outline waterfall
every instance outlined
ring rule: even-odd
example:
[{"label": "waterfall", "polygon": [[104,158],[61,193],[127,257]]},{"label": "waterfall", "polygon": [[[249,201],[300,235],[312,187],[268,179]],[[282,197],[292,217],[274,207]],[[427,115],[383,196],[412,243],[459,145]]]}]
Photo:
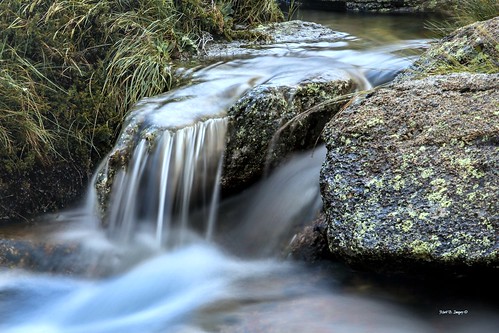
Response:
[{"label": "waterfall", "polygon": [[[177,245],[186,242],[188,229],[202,227],[205,238],[211,238],[215,224],[215,220],[227,123],[227,118],[216,118],[203,121],[174,131],[166,130],[151,142],[146,139],[141,139],[133,151],[127,168],[119,170],[115,176],[106,217],[110,236],[124,242],[129,242],[137,230],[147,228],[154,232],[157,246]],[[201,210],[199,226],[188,225],[192,222],[191,212],[194,208]],[[170,236],[175,229],[179,232],[175,240]]]},{"label": "waterfall", "polygon": [[[283,49],[282,54],[217,62],[207,67],[187,70],[182,74],[185,85],[161,95],[142,99],[133,108],[127,117],[116,145],[98,169],[89,192],[86,208],[87,220],[95,221],[94,226],[98,228],[104,226],[110,239],[122,244],[131,243],[145,231],[148,236],[153,235],[156,248],[170,247],[185,244],[192,236],[201,235],[210,240],[214,235],[218,199],[229,108],[254,87],[261,84],[295,86],[316,76],[322,77],[344,75],[360,82],[359,86],[365,88],[371,85],[358,63],[362,63],[365,53],[351,51],[337,50],[335,46],[328,49],[327,45],[322,48],[306,50],[309,56],[305,57],[298,49],[291,50]],[[376,61],[392,59],[389,55],[377,52]]]}]

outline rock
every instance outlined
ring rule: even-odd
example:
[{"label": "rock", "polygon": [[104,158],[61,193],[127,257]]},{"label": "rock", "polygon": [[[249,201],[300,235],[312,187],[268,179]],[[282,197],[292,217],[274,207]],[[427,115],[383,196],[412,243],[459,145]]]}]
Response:
[{"label": "rock", "polygon": [[[317,72],[311,72],[300,67],[296,61],[282,59],[282,66],[294,67],[294,71],[285,71],[272,77],[269,81],[255,87],[239,99],[228,111],[229,121],[227,144],[223,172],[222,187],[226,193],[237,191],[252,183],[262,176],[266,167],[274,167],[292,151],[309,148],[315,145],[326,122],[343,104],[338,104],[325,108],[321,111],[293,122],[275,137],[275,133],[293,119],[319,103],[353,92],[356,86],[350,75],[341,70],[333,69],[331,64],[323,63],[314,67],[327,69]],[[230,56],[258,56],[289,54],[291,45],[295,43],[333,41],[343,39],[347,35],[315,23],[295,20],[256,27],[250,32],[267,37],[262,40],[250,42],[236,41],[229,43],[214,43],[207,46],[205,58],[226,58]],[[316,61],[310,57],[307,62]]]},{"label": "rock", "polygon": [[305,8],[311,8],[327,10],[342,11],[365,12],[397,13],[420,12],[433,12],[441,10],[445,6],[456,1],[454,0],[399,0],[395,1],[391,0],[358,0],[354,1],[344,0],[303,0],[301,5]]},{"label": "rock", "polygon": [[247,34],[254,37],[252,41],[244,40],[235,40],[231,42],[219,42],[207,43],[203,50],[202,58],[220,58],[225,59],[236,56],[263,55],[275,55],[276,53],[289,52],[288,46],[283,48],[283,44],[287,44],[311,42],[328,42],[337,41],[345,38],[348,34],[332,30],[332,29],[316,23],[297,20],[267,24],[250,30]]},{"label": "rock", "polygon": [[497,72],[499,67],[499,49],[496,36],[499,36],[499,17],[485,21],[479,22],[461,28],[440,40],[436,41],[414,64],[397,78],[397,80],[408,79],[423,75],[434,74],[440,74],[450,72],[461,72],[465,71],[482,72]]},{"label": "rock", "polygon": [[354,82],[347,74],[337,70],[329,70],[321,74],[312,73],[296,82],[291,81],[273,80],[254,88],[237,101],[228,111],[229,121],[222,185],[223,189],[230,192],[239,190],[254,182],[261,177],[266,168],[272,168],[279,164],[290,152],[311,148],[318,143],[322,129],[333,114],[335,114],[346,101],[328,106],[307,116],[299,117],[306,114],[308,110],[320,103],[348,94],[356,88]]},{"label": "rock", "polygon": [[0,267],[22,269],[41,272],[47,272],[64,274],[75,273],[82,274],[88,267],[82,264],[78,254],[80,249],[75,245],[53,244],[45,242],[38,242],[30,240],[18,239],[0,239]]},{"label": "rock", "polygon": [[[356,85],[353,79],[345,72],[333,68],[319,73],[298,71],[292,75],[286,72],[282,75],[276,75],[265,83],[251,89],[234,102],[227,112],[228,123],[226,144],[221,184],[224,193],[235,193],[247,187],[261,178],[266,169],[270,170],[280,164],[290,153],[314,147],[319,141],[321,131],[327,122],[349,99],[348,94],[354,91]],[[159,137],[166,129],[161,127],[148,128],[144,116],[132,113],[127,121],[127,125],[109,156],[107,162],[100,170],[95,184],[101,209],[106,210],[115,177],[121,169],[126,169],[134,150],[140,139],[146,139],[149,144],[156,146],[154,137]],[[347,98],[310,112],[314,106],[345,95]]]},{"label": "rock", "polygon": [[324,216],[322,213],[318,218],[309,225],[304,226],[292,239],[285,253],[293,259],[311,263],[313,263],[321,261],[335,259],[329,249],[327,239],[327,224]]},{"label": "rock", "polygon": [[0,165],[0,225],[9,223],[13,221],[22,221],[27,223],[33,220],[34,216],[69,207],[77,201],[81,197],[83,189],[88,179],[89,165],[84,163],[83,159],[73,160],[69,158],[46,166],[36,161],[29,171],[6,167],[7,163]]},{"label": "rock", "polygon": [[321,188],[328,227],[329,246],[332,252],[340,256],[350,263],[377,270],[408,269],[418,267],[499,267],[499,203],[498,199],[499,187],[499,75],[461,73],[428,77],[418,80],[407,80],[376,91],[356,105],[349,107],[327,125],[324,136],[328,150],[326,161],[321,172]]}]

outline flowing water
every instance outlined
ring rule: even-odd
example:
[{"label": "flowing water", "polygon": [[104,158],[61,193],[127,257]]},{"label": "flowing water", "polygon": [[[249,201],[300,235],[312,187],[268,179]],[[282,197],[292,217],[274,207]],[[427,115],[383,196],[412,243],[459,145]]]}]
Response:
[{"label": "flowing water", "polygon": [[[320,208],[318,176],[325,153],[324,147],[296,155],[265,179],[237,196],[220,200],[218,193],[227,122],[225,115],[227,107],[254,86],[268,82],[297,82],[311,72],[333,75],[340,71],[355,78],[361,90],[388,81],[411,61],[428,42],[420,32],[421,20],[398,16],[390,17],[333,16],[333,21],[318,12],[305,12],[306,18],[323,22],[346,33],[340,41],[276,45],[266,48],[263,54],[213,64],[185,71],[187,85],[164,95],[143,100],[133,110],[117,145],[97,171],[94,180],[95,185],[112,184],[108,205],[101,208],[94,186],[90,189],[84,206],[50,218],[61,221],[50,224],[54,230],[35,229],[32,236],[23,230],[23,237],[65,244],[77,244],[76,248],[68,248],[69,265],[80,268],[80,275],[69,276],[14,269],[0,271],[0,331],[29,333],[124,332],[351,332],[496,332],[499,325],[497,309],[479,286],[449,280],[433,284],[410,280],[389,279],[354,271],[337,262],[310,267],[278,258],[283,245],[290,241],[296,226],[311,220]],[[132,145],[126,167],[111,173],[112,161]],[[96,217],[103,211],[106,215],[103,221]]]}]

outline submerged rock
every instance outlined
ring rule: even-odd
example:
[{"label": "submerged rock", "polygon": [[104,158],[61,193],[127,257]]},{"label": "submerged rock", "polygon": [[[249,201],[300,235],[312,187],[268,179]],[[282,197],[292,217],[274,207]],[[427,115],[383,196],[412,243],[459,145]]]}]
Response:
[{"label": "submerged rock", "polygon": [[499,267],[499,170],[499,75],[461,73],[429,77],[418,80],[407,80],[376,91],[356,105],[349,107],[328,123],[324,136],[329,151],[321,173],[321,187],[328,226],[329,249],[351,263],[378,270],[414,267],[418,264],[443,267]]},{"label": "submerged rock", "polygon": [[84,265],[80,263],[80,259],[77,254],[79,250],[77,246],[58,244],[52,244],[44,242],[39,242],[21,239],[0,239],[0,268],[14,268],[21,269],[44,272],[49,272],[65,274],[72,273],[80,273],[84,272]]},{"label": "submerged rock", "polygon": [[[298,20],[292,21],[280,22],[260,26],[250,30],[246,33],[253,37],[251,41],[245,40],[237,40],[230,42],[221,41],[213,43],[208,43],[203,49],[205,58],[219,58],[226,59],[230,57],[236,57],[253,55],[274,55],[292,51],[294,45],[298,45],[301,43],[335,42],[344,38],[349,34],[332,30],[332,29],[317,23]],[[282,45],[286,45],[285,49]]]},{"label": "submerged rock", "polygon": [[335,259],[331,252],[329,250],[327,238],[327,223],[324,215],[322,213],[317,219],[303,227],[299,232],[294,235],[290,242],[288,247],[285,251],[286,254],[293,259],[311,263]]}]

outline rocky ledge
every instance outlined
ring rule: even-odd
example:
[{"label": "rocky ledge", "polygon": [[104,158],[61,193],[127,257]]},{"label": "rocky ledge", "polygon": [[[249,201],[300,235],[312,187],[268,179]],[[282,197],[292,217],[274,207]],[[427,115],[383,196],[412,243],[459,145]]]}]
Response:
[{"label": "rocky ledge", "polygon": [[318,112],[309,112],[315,105],[346,95],[355,89],[354,81],[345,73],[338,71],[326,71],[322,74],[312,73],[295,84],[278,81],[272,81],[254,88],[239,99],[228,111],[229,118],[226,151],[222,182],[223,189],[230,192],[240,190],[259,179],[262,175],[266,168],[273,168],[285,159],[291,152],[312,148],[317,144],[322,130],[328,121],[346,102],[334,104],[323,108]]},{"label": "rocky ledge", "polygon": [[499,91],[499,75],[461,73],[428,77],[418,80],[410,80],[377,90],[358,104],[347,109],[329,123],[325,135],[328,153],[321,175],[321,187],[328,226],[329,248],[351,263],[378,269],[382,268],[407,267],[417,263],[452,266],[476,266],[499,267],[499,246],[497,236],[499,232],[499,206],[497,198],[499,191],[499,113],[498,109]]},{"label": "rocky ledge", "polygon": [[338,11],[367,12],[392,13],[432,12],[442,10],[443,7],[456,1],[454,0],[382,0],[303,0],[301,1],[303,8],[310,8],[327,10]]}]

